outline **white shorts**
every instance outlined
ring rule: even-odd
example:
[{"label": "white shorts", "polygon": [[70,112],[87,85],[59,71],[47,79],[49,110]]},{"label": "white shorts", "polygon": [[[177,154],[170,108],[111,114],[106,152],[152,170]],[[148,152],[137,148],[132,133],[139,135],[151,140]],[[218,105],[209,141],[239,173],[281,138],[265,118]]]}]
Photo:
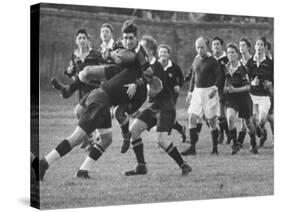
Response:
[{"label": "white shorts", "polygon": [[271,104],[270,97],[268,96],[259,96],[251,95],[251,96],[253,103],[253,114],[265,113],[268,114]]},{"label": "white shorts", "polygon": [[210,91],[211,93],[212,87],[208,87],[210,88],[194,88],[194,91],[193,91],[191,100],[190,105],[188,110],[188,114],[194,114],[202,118],[204,114],[207,119],[210,119],[216,116],[220,116],[220,111],[219,96],[217,91],[214,97],[210,99],[209,96]]}]

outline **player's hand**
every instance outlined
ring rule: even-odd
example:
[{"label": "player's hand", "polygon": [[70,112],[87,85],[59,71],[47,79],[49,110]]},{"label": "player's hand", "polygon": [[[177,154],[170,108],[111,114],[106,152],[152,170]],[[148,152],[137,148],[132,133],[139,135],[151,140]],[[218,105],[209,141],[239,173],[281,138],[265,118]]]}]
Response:
[{"label": "player's hand", "polygon": [[252,79],[251,85],[254,86],[258,86],[260,82],[260,79],[259,81],[258,77],[257,75],[254,79],[253,81]]},{"label": "player's hand", "polygon": [[119,54],[115,51],[111,51],[110,54],[110,56],[116,64],[121,64],[120,54]]},{"label": "player's hand", "polygon": [[136,92],[137,86],[135,83],[131,83],[131,84],[124,85],[124,87],[127,87],[127,93],[129,97],[129,98],[133,98],[133,96],[134,96]]},{"label": "player's hand", "polygon": [[223,92],[225,94],[229,93],[229,87],[227,86],[225,86]]},{"label": "player's hand", "polygon": [[213,86],[211,92],[210,90],[209,97],[210,99],[214,97],[218,89],[216,86]]},{"label": "player's hand", "polygon": [[174,87],[174,89],[175,93],[179,93],[180,91],[180,85],[179,87],[178,85]]},{"label": "player's hand", "polygon": [[271,82],[267,80],[266,79],[263,83],[264,88],[270,90],[272,87],[272,82]]},{"label": "player's hand", "polygon": [[71,65],[67,67],[66,72],[66,73],[70,75],[71,73],[72,75],[74,67],[75,66]]},{"label": "player's hand", "polygon": [[235,88],[233,86],[229,85],[228,89],[228,93],[235,93]]},{"label": "player's hand", "polygon": [[192,94],[193,93],[189,92],[186,98],[186,102],[188,107],[189,107],[192,96]]}]

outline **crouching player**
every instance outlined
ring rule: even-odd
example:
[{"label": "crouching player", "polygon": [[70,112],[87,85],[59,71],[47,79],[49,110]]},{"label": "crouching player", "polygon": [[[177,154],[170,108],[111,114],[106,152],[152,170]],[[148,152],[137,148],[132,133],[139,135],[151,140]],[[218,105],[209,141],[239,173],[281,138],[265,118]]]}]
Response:
[{"label": "crouching player", "polygon": [[165,73],[163,69],[161,64],[156,60],[155,56],[157,48],[157,44],[154,38],[150,36],[145,36],[142,40],[144,46],[147,50],[149,56],[149,60],[153,71],[153,79],[151,85],[150,83],[149,96],[151,105],[140,113],[136,118],[130,127],[130,131],[132,135],[132,142],[131,142],[137,161],[137,166],[132,170],[126,171],[123,173],[127,176],[136,175],[143,175],[147,173],[146,163],[144,158],[143,145],[141,134],[146,130],[150,130],[153,126],[157,125],[158,140],[159,146],[163,148],[167,152],[170,157],[174,159],[182,171],[182,175],[186,175],[192,170],[190,166],[185,162],[183,160],[180,154],[177,149],[170,140],[169,134],[172,129],[175,122],[176,113],[170,90],[169,90],[165,80]]},{"label": "crouching player", "polygon": [[226,99],[226,112],[230,138],[233,142],[232,149],[232,155],[236,154],[240,149],[240,145],[238,141],[237,134],[237,129],[235,125],[237,122],[237,116],[245,120],[249,133],[251,146],[250,151],[254,154],[258,153],[257,147],[256,140],[255,128],[252,121],[253,105],[249,92],[250,90],[250,85],[246,69],[239,61],[239,49],[235,44],[231,43],[227,45],[227,55],[229,62],[226,66],[225,75],[225,84],[224,91]]}]

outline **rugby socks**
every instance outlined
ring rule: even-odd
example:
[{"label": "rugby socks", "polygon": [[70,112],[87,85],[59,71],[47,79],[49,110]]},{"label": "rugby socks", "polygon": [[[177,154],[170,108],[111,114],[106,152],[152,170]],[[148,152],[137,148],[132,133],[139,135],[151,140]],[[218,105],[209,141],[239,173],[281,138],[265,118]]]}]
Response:
[{"label": "rugby socks", "polygon": [[256,134],[255,133],[251,133],[249,132],[250,139],[250,143],[252,147],[256,147],[257,146],[256,139]]},{"label": "rugby socks", "polygon": [[230,130],[229,135],[230,135],[230,139],[233,140],[233,145],[237,146],[236,145],[238,144],[237,137],[237,130],[235,127],[234,129]]},{"label": "rugby socks", "polygon": [[195,150],[195,147],[198,140],[198,132],[197,128],[191,128],[190,130],[189,128],[190,136],[190,140],[191,146],[189,147]]},{"label": "rugby socks", "polygon": [[240,131],[238,137],[238,141],[241,145],[242,144],[244,143],[245,135],[246,137],[246,132],[244,131]]},{"label": "rugby socks", "polygon": [[83,164],[81,165],[80,170],[84,170],[89,171],[94,163],[96,161],[101,157],[104,152],[104,150],[99,144],[95,143],[94,146],[90,147],[89,153],[85,160]]},{"label": "rugby socks", "polygon": [[196,127],[198,134],[201,132],[202,127],[202,123],[197,123],[197,127]]},{"label": "rugby socks", "polygon": [[178,165],[180,167],[182,166],[184,162],[180,154],[177,149],[173,144],[174,143],[170,143],[170,144],[166,150],[165,150],[172,159],[175,160],[175,161]]},{"label": "rugby socks", "polygon": [[126,123],[120,126],[122,131],[123,136],[124,135],[129,133],[129,119]]},{"label": "rugby socks", "polygon": [[213,153],[214,151],[217,152],[218,138],[219,134],[219,130],[217,129],[211,131],[212,140],[213,148]]},{"label": "rugby socks", "polygon": [[133,146],[133,150],[135,154],[137,161],[138,164],[145,164],[144,156],[143,147],[144,147],[142,141],[142,139],[140,138],[137,139],[131,142],[132,146]]},{"label": "rugby socks", "polygon": [[229,132],[229,131],[226,118],[224,117],[219,117],[219,123],[220,133],[224,133],[225,132],[227,136]]},{"label": "rugby socks", "polygon": [[179,133],[183,133],[183,128],[178,122],[177,120],[173,127],[173,129],[176,129]]},{"label": "rugby socks", "polygon": [[47,160],[48,165],[50,165],[60,158],[67,154],[67,153],[71,151],[72,148],[68,140],[64,139],[59,145],[48,154],[45,157],[46,162]]}]

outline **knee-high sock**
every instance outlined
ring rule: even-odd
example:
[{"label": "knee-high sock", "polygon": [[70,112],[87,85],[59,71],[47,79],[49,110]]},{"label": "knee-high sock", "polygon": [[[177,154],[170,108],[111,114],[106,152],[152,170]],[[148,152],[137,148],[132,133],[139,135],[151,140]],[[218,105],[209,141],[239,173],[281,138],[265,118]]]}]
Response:
[{"label": "knee-high sock", "polygon": [[177,120],[175,124],[174,123],[173,129],[175,129],[180,133],[184,132],[183,131],[183,129],[182,124],[181,126]]},{"label": "knee-high sock", "polygon": [[173,144],[174,143],[171,143],[166,150],[165,150],[172,159],[177,163],[180,168],[184,162],[180,154],[177,149]]},{"label": "knee-high sock", "polygon": [[144,154],[143,150],[143,146],[142,139],[140,138],[138,139],[137,139],[131,142],[133,149],[134,152],[137,160],[138,165],[139,164],[145,164]]},{"label": "knee-high sock", "polygon": [[214,129],[216,130],[212,130],[211,133],[212,138],[213,150],[217,150],[218,141],[219,131],[218,129]]},{"label": "knee-high sock", "polygon": [[45,156],[46,162],[47,160],[48,165],[50,165],[60,158],[67,154],[67,153],[71,151],[72,148],[71,145],[68,140],[64,139],[58,146]]},{"label": "knee-high sock", "polygon": [[232,128],[229,132],[230,137],[233,141],[233,145],[237,145],[238,144],[237,139],[237,130],[235,127],[233,130]]},{"label": "knee-high sock", "polygon": [[190,134],[190,138],[191,148],[194,148],[195,149],[196,144],[198,140],[198,132],[197,128],[192,128],[190,129],[189,130]]},{"label": "knee-high sock", "polygon": [[81,165],[80,170],[85,170],[89,171],[94,163],[101,157],[104,151],[104,150],[100,145],[96,143],[93,147],[90,148],[90,151],[83,164]]}]

